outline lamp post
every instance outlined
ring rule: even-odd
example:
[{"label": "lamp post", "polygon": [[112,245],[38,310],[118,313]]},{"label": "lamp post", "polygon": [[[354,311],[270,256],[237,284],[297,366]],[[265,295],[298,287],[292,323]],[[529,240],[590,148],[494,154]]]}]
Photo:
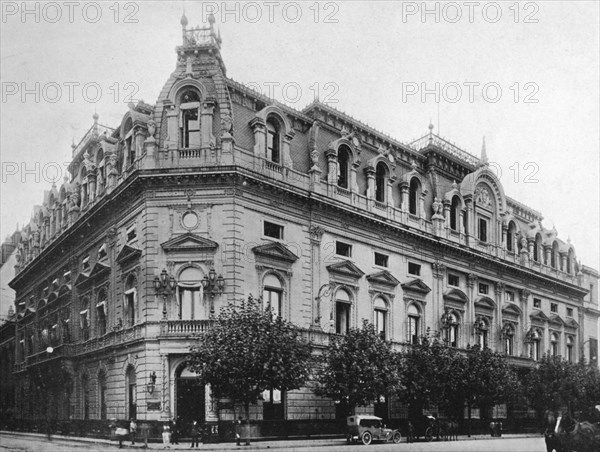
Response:
[{"label": "lamp post", "polygon": [[176,287],[177,283],[173,275],[169,275],[166,269],[163,269],[160,275],[155,276],[154,281],[154,287],[158,295],[162,295],[163,299],[163,320],[167,320],[167,297],[172,294]]},{"label": "lamp post", "polygon": [[215,270],[212,266],[209,271],[208,275],[205,275],[201,282],[203,287],[204,293],[210,294],[211,298],[211,302],[210,309],[211,315],[214,314],[214,295],[222,293],[225,286],[225,280],[221,274],[217,275]]}]

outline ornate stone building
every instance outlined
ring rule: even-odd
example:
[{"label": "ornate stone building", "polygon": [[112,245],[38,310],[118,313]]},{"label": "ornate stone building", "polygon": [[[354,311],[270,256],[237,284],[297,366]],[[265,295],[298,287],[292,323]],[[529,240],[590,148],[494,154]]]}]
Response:
[{"label": "ornate stone building", "polygon": [[[154,105],[131,103],[120,124],[107,127],[96,114],[91,128],[73,149],[69,180],[46,193],[30,224],[23,228],[15,279],[17,326],[15,340],[16,411],[21,418],[71,419],[90,422],[118,417],[162,421],[175,417],[213,422],[233,420],[232,406],[213,402],[208,388],[198,387],[184,362],[194,336],[203,333],[211,314],[227,303],[258,294],[284,317],[296,324],[316,347],[326,346],[330,334],[341,334],[366,319],[398,347],[417,342],[426,334],[439,334],[449,346],[462,348],[479,342],[509,355],[514,362],[528,366],[546,352],[572,359],[597,359],[598,272],[578,263],[575,246],[558,238],[557,231],[544,229],[540,213],[505,195],[502,185],[488,165],[484,145],[479,159],[434,134],[432,126],[423,138],[405,145],[318,101],[299,111],[270,100],[227,77],[220,51],[221,41],[211,16],[207,27],[190,28],[184,15],[181,21],[183,42],[177,49],[177,63]],[[335,403],[317,397],[307,388],[285,394],[271,390],[252,412],[257,420],[286,422],[289,426],[336,417]],[[389,417],[401,416],[401,410],[391,404],[381,407]]]}]

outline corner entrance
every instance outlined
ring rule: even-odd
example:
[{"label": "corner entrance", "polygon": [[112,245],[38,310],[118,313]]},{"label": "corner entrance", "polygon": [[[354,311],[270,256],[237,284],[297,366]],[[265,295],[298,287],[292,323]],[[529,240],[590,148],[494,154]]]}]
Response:
[{"label": "corner entrance", "polygon": [[188,434],[193,421],[196,420],[200,426],[205,422],[205,386],[198,382],[198,375],[187,368],[184,364],[177,369],[176,374],[176,416],[183,434]]}]

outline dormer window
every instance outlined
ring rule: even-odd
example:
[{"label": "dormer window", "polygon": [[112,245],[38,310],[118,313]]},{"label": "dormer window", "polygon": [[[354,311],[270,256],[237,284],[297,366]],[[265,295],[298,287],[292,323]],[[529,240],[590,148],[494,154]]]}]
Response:
[{"label": "dormer window", "polygon": [[375,178],[375,200],[382,203],[386,201],[386,186],[388,174],[387,168],[385,164],[381,162],[379,162],[376,167]]},{"label": "dormer window", "polygon": [[415,177],[411,179],[409,187],[409,213],[413,215],[418,215],[418,209],[419,197],[421,189],[420,183],[418,179]]},{"label": "dormer window", "polygon": [[134,132],[133,123],[130,117],[127,121],[125,126],[124,149],[126,154],[125,159],[126,164],[124,165],[127,167],[131,165],[135,162],[136,158],[136,152],[134,138]]},{"label": "dormer window", "polygon": [[135,240],[136,240],[137,236],[135,225],[128,228],[126,233],[127,237],[127,243],[129,243]]},{"label": "dormer window", "polygon": [[275,163],[280,163],[280,144],[281,140],[280,129],[277,123],[272,120],[267,120],[267,145],[266,147],[267,159]]},{"label": "dormer window", "polygon": [[104,244],[99,248],[98,253],[98,259],[99,261],[107,258],[107,249],[106,244]]},{"label": "dormer window", "polygon": [[338,177],[338,181],[337,185],[342,188],[349,189],[349,177],[350,155],[350,150],[345,146],[341,146],[338,151],[338,170],[339,172]]},{"label": "dormer window", "polygon": [[180,112],[180,124],[181,144],[183,148],[198,148],[201,146],[200,127],[200,98],[198,93],[194,90],[186,90],[181,97]]}]

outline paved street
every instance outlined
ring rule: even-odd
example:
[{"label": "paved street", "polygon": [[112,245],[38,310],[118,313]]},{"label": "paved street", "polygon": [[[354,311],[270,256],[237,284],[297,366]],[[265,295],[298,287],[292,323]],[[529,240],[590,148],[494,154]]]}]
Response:
[{"label": "paved street", "polygon": [[[496,438],[462,439],[458,441],[448,442],[414,443],[410,444],[402,443],[398,445],[390,444],[373,444],[369,446],[357,445],[347,445],[345,441],[337,439],[329,440],[297,440],[253,443],[249,446],[238,447],[231,443],[202,445],[197,450],[212,450],[216,451],[235,450],[261,450],[268,449],[272,451],[284,450],[321,451],[329,451],[384,452],[388,451],[401,452],[405,451],[416,452],[460,452],[464,451],[507,452],[541,452],[545,450],[543,437],[529,437],[512,435],[504,438]],[[80,452],[83,448],[87,452],[104,451],[117,448],[117,443],[104,440],[96,442],[86,442],[60,438],[53,438],[50,442],[46,437],[39,435],[29,435],[25,436],[2,433],[0,437],[0,451],[17,451]],[[177,446],[173,446],[171,450],[190,450],[188,443]],[[149,444],[149,449],[162,450],[162,444]],[[135,449],[129,445],[125,445],[124,449]]]}]

